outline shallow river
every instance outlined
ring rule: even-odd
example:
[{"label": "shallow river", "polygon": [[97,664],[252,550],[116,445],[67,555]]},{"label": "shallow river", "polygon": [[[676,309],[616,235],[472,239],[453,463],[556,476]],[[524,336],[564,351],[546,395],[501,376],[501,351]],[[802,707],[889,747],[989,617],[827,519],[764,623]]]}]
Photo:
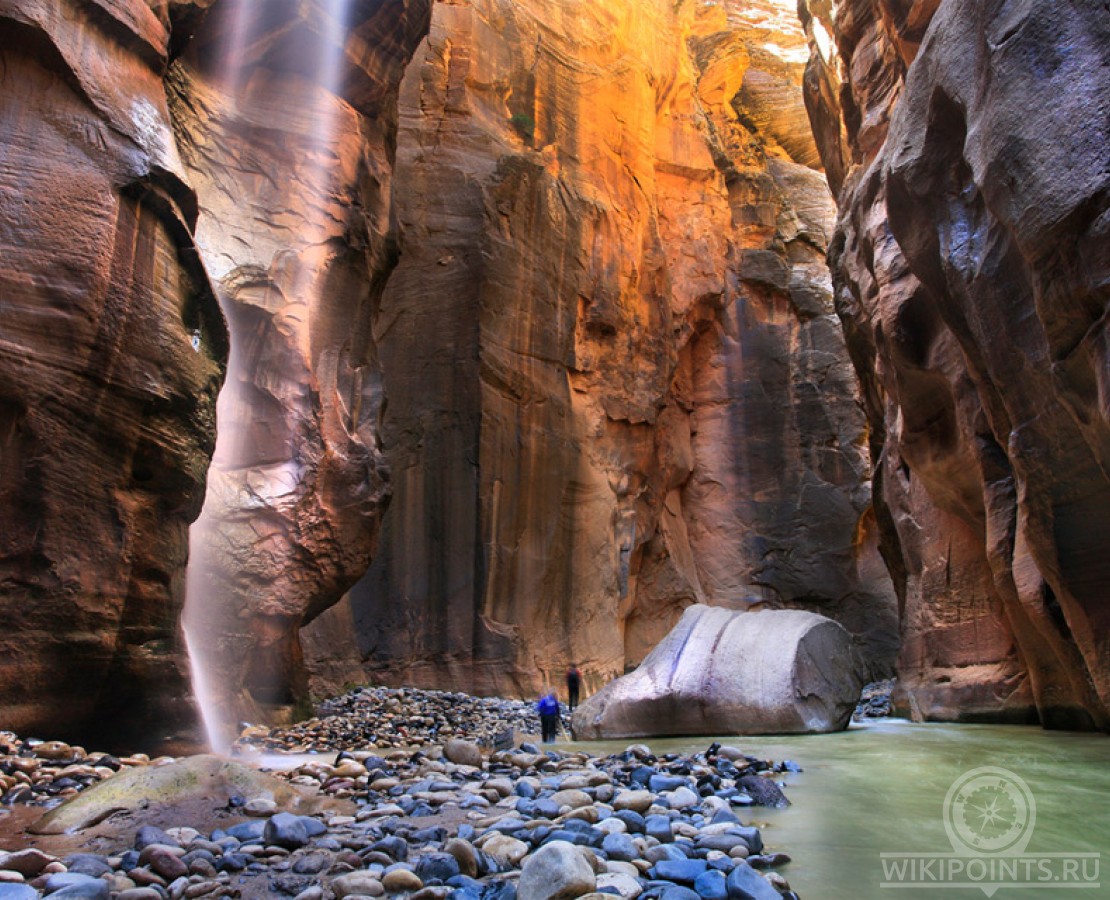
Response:
[{"label": "shallow river", "polygon": [[[1110,897],[1110,737],[1049,731],[1024,727],[928,724],[889,721],[830,735],[717,739],[753,755],[775,760],[792,759],[802,766],[804,773],[781,776],[793,805],[786,810],[753,810],[740,818],[763,826],[766,846],[788,852],[795,860],[780,870],[804,900],[843,900],[985,896],[981,889],[933,886],[909,890],[892,865],[904,858],[887,857],[885,874],[882,853],[918,854],[916,865],[934,866],[918,872],[918,881],[930,881],[944,861],[927,863],[932,854],[954,854],[943,817],[944,798],[955,781],[979,766],[1006,768],[1029,786],[1028,795],[1008,779],[1000,792],[994,779],[973,783],[986,789],[961,806],[958,794],[954,806],[968,813],[994,798],[999,818],[975,832],[995,841],[1005,840],[1008,826],[1028,839],[1025,854],[1042,854],[1028,874],[1013,879],[1005,868],[998,880],[1004,884],[995,897],[1024,899]],[[647,740],[654,753],[704,750],[712,738]],[[1100,888],[1069,889],[1039,880],[1064,874],[1067,865],[1078,883],[1089,883],[1098,864]],[[575,744],[600,754],[622,749],[629,741]],[[1012,883],[1027,877],[1039,886],[1019,890]],[[970,869],[972,876],[982,883],[980,870]],[[1101,858],[1077,857],[1073,854],[1101,854]],[[884,882],[904,887],[881,887]]]}]

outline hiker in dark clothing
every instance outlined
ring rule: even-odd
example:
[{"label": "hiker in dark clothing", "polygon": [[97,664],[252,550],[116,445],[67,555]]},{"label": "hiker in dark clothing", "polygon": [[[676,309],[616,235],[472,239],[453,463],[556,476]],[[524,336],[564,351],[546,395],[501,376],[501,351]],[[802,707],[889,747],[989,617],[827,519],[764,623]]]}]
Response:
[{"label": "hiker in dark clothing", "polygon": [[549,690],[542,696],[537,705],[537,710],[539,714],[541,725],[542,739],[544,743],[551,743],[555,741],[559,722],[560,710],[559,703],[553,691]]},{"label": "hiker in dark clothing", "polygon": [[568,697],[568,708],[572,713],[577,706],[579,701],[579,692],[581,680],[581,675],[575,663],[571,663],[566,672],[566,681]]}]

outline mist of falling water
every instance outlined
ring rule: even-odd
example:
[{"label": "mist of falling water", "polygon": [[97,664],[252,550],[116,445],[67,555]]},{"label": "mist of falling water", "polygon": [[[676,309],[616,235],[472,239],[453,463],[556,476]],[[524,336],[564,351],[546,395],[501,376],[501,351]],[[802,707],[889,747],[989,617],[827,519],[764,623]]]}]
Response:
[{"label": "mist of falling water", "polygon": [[[230,516],[271,501],[278,507],[301,477],[301,467],[296,459],[253,466],[249,464],[252,411],[237,393],[237,387],[254,379],[245,366],[233,326],[226,384],[219,403],[217,444],[204,509],[190,531],[190,560],[186,582],[186,600],[182,623],[191,667],[193,687],[211,750],[226,753],[238,732],[244,686],[220,683],[235,665],[231,655],[249,653],[249,635],[235,634],[243,628],[244,599],[236,595],[235,572],[216,571],[231,556],[220,551]],[[309,211],[297,236],[269,261],[252,259],[213,263],[216,254],[206,254],[212,278],[220,283],[245,263],[279,268],[279,257],[322,245],[330,234],[324,196],[329,192],[337,121],[335,97],[339,92],[351,0],[321,0],[311,13],[318,32],[320,53],[311,79],[318,90],[303,95],[315,97],[319,108],[296,111],[314,126],[305,164],[299,165],[296,182],[305,192],[299,207]],[[231,112],[250,102],[245,89],[252,65],[271,65],[249,58],[252,45],[263,37],[265,5],[251,0],[230,0],[231,8],[220,37],[218,80]],[[305,261],[290,284],[282,285],[286,304],[307,312],[315,307],[320,278]],[[285,315],[283,322],[297,330],[290,340],[308,356],[310,315]],[[241,469],[215,473],[219,461]],[[221,289],[221,303],[236,302]],[[238,496],[229,493],[228,483],[238,486]],[[236,318],[225,308],[229,323]]]}]

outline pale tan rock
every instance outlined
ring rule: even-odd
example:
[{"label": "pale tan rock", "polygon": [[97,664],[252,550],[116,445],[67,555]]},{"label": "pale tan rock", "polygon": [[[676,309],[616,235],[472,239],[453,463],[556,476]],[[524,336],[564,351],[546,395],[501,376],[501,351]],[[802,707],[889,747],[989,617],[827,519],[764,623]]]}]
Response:
[{"label": "pale tan rock", "polygon": [[[845,729],[858,700],[862,682],[859,662],[847,632],[835,621],[801,610],[771,610],[737,613],[696,604],[685,612],[682,619],[636,671],[614,681],[585,701],[573,714],[573,730],[579,739],[602,739],[652,735],[741,734],[826,732]],[[692,791],[675,790],[681,806],[698,799]]]}]

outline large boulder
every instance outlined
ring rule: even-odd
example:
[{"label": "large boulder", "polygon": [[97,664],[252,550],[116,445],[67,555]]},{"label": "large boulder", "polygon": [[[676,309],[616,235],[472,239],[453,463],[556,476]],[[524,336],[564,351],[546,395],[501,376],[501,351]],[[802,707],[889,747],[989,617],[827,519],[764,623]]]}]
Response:
[{"label": "large boulder", "polygon": [[802,610],[735,611],[696,604],[687,609],[677,625],[635,671],[614,681],[581,705],[573,716],[574,733],[579,740],[660,735],[827,732],[846,728],[863,684],[858,659],[848,632],[835,621]]},{"label": "large boulder", "polygon": [[245,765],[211,755],[195,755],[164,765],[133,768],[101,782],[47,813],[29,827],[32,833],[45,835],[72,834],[106,823],[109,835],[141,824],[163,829],[189,820],[208,830],[218,826],[226,827],[243,818],[233,809],[232,798],[239,797],[272,799],[276,806],[298,815],[353,812],[350,802],[318,796],[276,777]]}]

